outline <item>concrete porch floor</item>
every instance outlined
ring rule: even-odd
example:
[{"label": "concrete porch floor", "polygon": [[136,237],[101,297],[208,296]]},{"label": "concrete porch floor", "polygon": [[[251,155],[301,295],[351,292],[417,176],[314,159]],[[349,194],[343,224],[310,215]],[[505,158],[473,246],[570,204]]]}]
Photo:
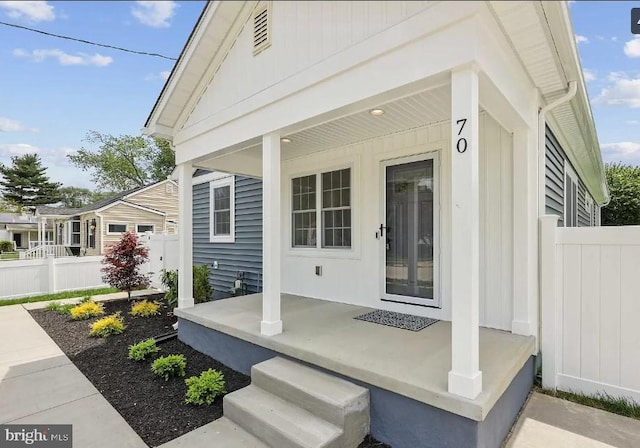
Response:
[{"label": "concrete porch floor", "polygon": [[509,332],[480,328],[480,367],[483,373],[483,391],[474,401],[447,393],[447,379],[451,364],[451,323],[442,321],[416,332],[355,320],[354,317],[372,310],[368,308],[284,294],[282,296],[282,317],[284,329],[282,334],[269,337],[260,334],[260,323],[262,315],[262,294],[256,294],[195,305],[192,309],[175,309],[175,315],[181,318],[285,355],[393,392],[476,421],[483,421],[520,370],[533,353],[534,341],[532,337],[514,335]]}]

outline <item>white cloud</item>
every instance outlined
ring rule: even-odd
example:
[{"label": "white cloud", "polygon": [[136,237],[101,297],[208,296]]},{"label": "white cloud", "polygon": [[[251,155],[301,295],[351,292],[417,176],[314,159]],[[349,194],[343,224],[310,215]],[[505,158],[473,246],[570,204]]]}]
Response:
[{"label": "white cloud", "polygon": [[640,121],[636,120],[627,120],[626,119],[625,124],[633,125],[640,124]]},{"label": "white cloud", "polygon": [[144,79],[147,81],[154,81],[159,80],[166,81],[169,77],[171,72],[169,71],[162,71],[156,74],[151,74],[147,75]]},{"label": "white cloud", "polygon": [[622,161],[626,162],[633,161],[637,162],[640,158],[640,142],[622,141],[624,142],[618,142],[602,144],[601,147],[605,161]]},{"label": "white cloud", "polygon": [[0,117],[0,132],[17,132],[25,130],[25,126],[21,122],[4,117]]},{"label": "white cloud", "polygon": [[586,69],[584,69],[583,72],[585,81],[588,82],[596,80],[597,78],[595,74],[592,70]]},{"label": "white cloud", "polygon": [[608,78],[612,83],[611,85],[602,89],[600,95],[594,100],[594,104],[598,105],[602,104],[609,105],[625,105],[632,108],[640,108],[640,78],[633,79],[628,77],[622,72],[613,72],[609,74]]},{"label": "white cloud", "polygon": [[51,21],[56,18],[54,7],[46,2],[48,1],[0,1],[0,9],[4,10],[8,16],[14,19],[24,19],[30,22]]},{"label": "white cloud", "polygon": [[589,43],[589,39],[587,37],[580,35],[576,34],[575,36],[576,42],[577,44],[584,43]]},{"label": "white cloud", "polygon": [[170,27],[170,20],[175,14],[175,10],[178,6],[175,1],[137,1],[135,6],[132,9],[132,15],[141,23],[148,26],[156,28]]},{"label": "white cloud", "polygon": [[638,36],[633,39],[625,43],[624,51],[625,55],[631,58],[640,58],[640,36]]},{"label": "white cloud", "polygon": [[17,57],[23,57],[28,58],[36,62],[41,62],[50,57],[57,59],[60,65],[68,66],[75,65],[89,65],[101,67],[107,66],[113,62],[113,58],[109,56],[104,56],[98,53],[91,55],[83,53],[78,53],[74,55],[66,53],[64,51],[57,49],[37,49],[29,52],[19,48],[13,50],[13,55]]}]

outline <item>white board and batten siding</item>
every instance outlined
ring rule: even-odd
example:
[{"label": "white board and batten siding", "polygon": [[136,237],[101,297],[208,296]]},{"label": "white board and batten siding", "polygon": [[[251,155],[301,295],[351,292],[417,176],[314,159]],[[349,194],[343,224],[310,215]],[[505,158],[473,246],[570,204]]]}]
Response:
[{"label": "white board and batten siding", "polygon": [[629,397],[640,403],[640,298],[640,226],[576,228],[553,228],[556,219],[543,218],[542,262],[543,277],[542,314],[542,344],[543,386],[589,394],[606,392],[611,395]]},{"label": "white board and batten siding", "polygon": [[[283,161],[282,170],[282,270],[288,274],[282,277],[282,292],[371,307],[422,315],[450,320],[450,204],[451,162],[449,145],[450,123],[445,121]],[[383,245],[373,237],[381,221],[382,192],[381,161],[426,152],[438,152],[440,162],[440,285],[442,309],[428,308],[381,301],[382,286],[379,277]],[[511,330],[513,289],[513,259],[512,136],[487,114],[482,112],[480,120],[481,202],[481,263],[480,322],[482,326]],[[290,184],[292,177],[310,174],[310,166],[314,172],[330,171],[345,166],[352,166],[352,250],[344,253],[334,250],[314,250],[310,252],[291,249]],[[315,276],[315,268],[318,264],[323,267],[322,276]]]},{"label": "white board and batten siding", "polygon": [[436,2],[422,1],[379,1],[357,2],[315,1],[288,1],[284,2],[272,2],[270,15],[271,45],[267,50],[254,56],[253,47],[253,23],[250,18],[244,25],[232,47],[225,57],[225,62],[214,75],[214,78],[202,95],[184,126],[187,128],[221,112],[236,104],[248,99],[288,78],[317,64],[327,58],[361,42],[424,10]]},{"label": "white board and batten siding", "polygon": [[102,274],[100,270],[102,266],[102,256],[89,256],[85,257],[52,258],[33,260],[8,261],[0,263],[0,300],[21,297],[55,293],[63,291],[82,290],[107,286],[102,280]]}]

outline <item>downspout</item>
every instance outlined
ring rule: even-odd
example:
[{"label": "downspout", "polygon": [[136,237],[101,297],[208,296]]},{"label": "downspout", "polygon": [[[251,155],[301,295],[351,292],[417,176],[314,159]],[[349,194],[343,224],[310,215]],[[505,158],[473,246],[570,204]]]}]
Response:
[{"label": "downspout", "polygon": [[538,217],[544,216],[546,211],[545,198],[545,185],[546,163],[546,114],[552,109],[573,99],[577,91],[577,81],[570,81],[568,85],[568,89],[566,94],[554,101],[546,105],[539,111],[538,124],[538,211]]}]

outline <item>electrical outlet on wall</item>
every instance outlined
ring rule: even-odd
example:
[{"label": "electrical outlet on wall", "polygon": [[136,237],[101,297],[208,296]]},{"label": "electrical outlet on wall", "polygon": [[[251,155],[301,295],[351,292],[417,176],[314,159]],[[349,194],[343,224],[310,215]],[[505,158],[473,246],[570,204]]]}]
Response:
[{"label": "electrical outlet on wall", "polygon": [[216,269],[218,269],[219,265],[218,266],[218,261],[216,260],[214,260],[213,264],[213,268]]},{"label": "electrical outlet on wall", "polygon": [[315,275],[320,276],[322,276],[322,267],[321,265],[319,266],[315,266]]}]

